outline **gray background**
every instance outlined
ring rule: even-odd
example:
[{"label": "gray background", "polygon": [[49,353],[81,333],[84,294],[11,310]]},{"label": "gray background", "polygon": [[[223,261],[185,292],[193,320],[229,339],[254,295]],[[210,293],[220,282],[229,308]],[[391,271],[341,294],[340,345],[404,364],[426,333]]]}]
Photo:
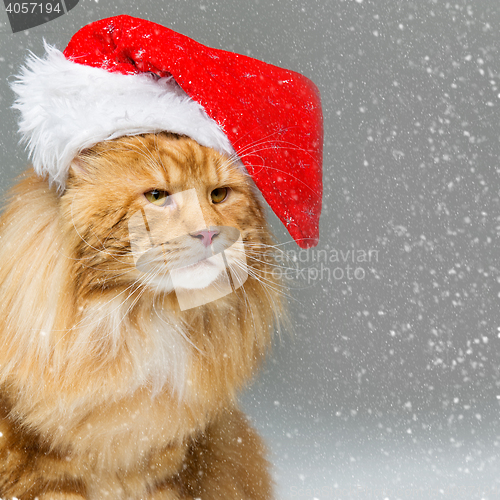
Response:
[{"label": "gray background", "polygon": [[[1,186],[3,191],[28,162],[25,152],[17,144],[15,115],[9,108],[13,97],[6,83],[29,50],[42,55],[42,37],[62,50],[73,33],[89,21],[124,13],[153,20],[211,46],[246,54],[306,74],[320,87],[325,115],[325,191],[319,248],[331,258],[336,252],[372,252],[372,262],[315,262],[313,252],[298,254],[297,268],[305,270],[291,286],[294,334],[283,333],[260,377],[243,398],[243,404],[271,448],[280,499],[500,499],[498,406],[500,399],[498,352],[500,332],[498,252],[500,221],[498,156],[500,152],[498,119],[500,59],[500,5],[497,0],[406,1],[318,0],[178,1],[82,0],[70,13],[46,25],[12,35],[2,9],[0,34]],[[288,255],[299,250],[279,224],[274,224]],[[347,277],[349,263],[361,279]]]}]

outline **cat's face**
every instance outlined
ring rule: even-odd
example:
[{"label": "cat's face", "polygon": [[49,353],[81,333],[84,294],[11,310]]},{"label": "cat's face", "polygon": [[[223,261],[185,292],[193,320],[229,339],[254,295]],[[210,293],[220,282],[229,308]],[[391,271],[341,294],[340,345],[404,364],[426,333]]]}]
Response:
[{"label": "cat's face", "polygon": [[187,138],[164,134],[149,134],[142,136],[126,137],[99,144],[89,150],[74,162],[62,200],[63,217],[76,235],[76,255],[81,265],[79,279],[85,287],[95,288],[144,286],[162,292],[206,289],[219,290],[225,286],[239,287],[247,278],[246,246],[267,248],[270,241],[261,206],[257,199],[249,176],[236,164],[226,157]]}]

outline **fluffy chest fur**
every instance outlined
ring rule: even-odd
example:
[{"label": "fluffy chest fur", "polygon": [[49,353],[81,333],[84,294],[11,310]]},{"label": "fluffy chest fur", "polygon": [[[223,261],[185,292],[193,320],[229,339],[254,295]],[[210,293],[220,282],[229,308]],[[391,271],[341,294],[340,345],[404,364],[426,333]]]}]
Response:
[{"label": "fluffy chest fur", "polygon": [[[2,405],[0,452],[0,496],[24,498],[134,498],[194,498],[205,492],[209,498],[232,498],[232,492],[240,492],[238,498],[270,498],[270,483],[261,443],[235,405],[236,391],[250,378],[269,344],[272,326],[281,307],[279,286],[272,274],[272,241],[249,178],[229,159],[186,138],[161,134],[121,139],[97,145],[75,161],[65,193],[58,195],[41,179],[29,172],[15,189],[1,221],[0,238],[0,337],[4,347],[0,353],[0,394]],[[132,222],[137,214],[146,214],[147,241],[132,235]],[[181,292],[195,298],[196,307],[183,308],[178,297]],[[210,248],[214,258],[223,254],[218,264],[206,263]],[[212,300],[211,289],[219,291],[225,286],[228,290]]]}]

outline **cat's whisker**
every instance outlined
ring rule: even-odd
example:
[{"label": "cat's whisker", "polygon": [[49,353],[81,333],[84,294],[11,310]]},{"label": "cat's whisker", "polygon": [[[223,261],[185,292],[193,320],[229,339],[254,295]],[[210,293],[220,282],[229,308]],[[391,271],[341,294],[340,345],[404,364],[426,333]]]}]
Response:
[{"label": "cat's whisker", "polygon": [[[285,149],[304,152],[312,157],[311,152],[299,146],[294,143],[280,138],[276,139],[269,139],[272,137],[277,135],[281,136],[280,132],[275,132],[268,135],[269,136],[264,137],[259,140],[254,141],[248,144],[244,147],[239,150],[238,154],[240,158],[244,157],[249,152],[247,151],[253,152],[252,148],[260,147],[259,151],[262,150],[271,148],[276,149],[287,148]],[[239,139],[241,140],[244,136]]]},{"label": "cat's whisker", "polygon": [[[275,142],[270,139],[274,136],[281,136],[283,132],[288,129],[284,128],[279,131],[271,132],[266,136],[260,138],[250,142],[244,147],[239,150],[244,151],[249,148],[266,143],[271,143]],[[247,136],[251,134],[251,131],[248,132],[240,136],[234,143],[235,147],[240,142],[242,142]]]},{"label": "cat's whisker", "polygon": [[[109,304],[117,297],[126,292],[135,286],[137,286],[138,291],[137,295],[121,317],[121,318],[117,325],[110,331],[106,332],[106,334],[100,337],[96,337],[91,340],[87,339],[79,342],[90,345],[91,343],[98,344],[104,339],[112,336],[112,334],[116,332],[118,328],[127,316],[127,315],[140,299],[147,290],[147,286],[138,286],[136,281],[124,290],[104,304],[105,305]],[[103,321],[103,317],[94,321],[83,323],[83,320],[79,321],[75,326],[83,326],[87,327],[96,325]],[[113,309],[112,309],[106,313],[105,317],[109,317],[113,315],[113,313],[120,309],[130,295]],[[154,274],[149,280],[154,280]],[[145,285],[149,284],[147,279]],[[75,344],[79,343],[76,339]]]},{"label": "cat's whisker", "polygon": [[[260,282],[263,290],[267,296],[270,302],[272,308],[276,326],[278,330],[279,335],[281,338],[280,316],[282,312],[280,308],[276,305],[269,291],[280,294],[279,296],[289,299],[293,299],[293,298],[283,293],[274,286],[270,286],[269,284],[264,282],[254,271],[244,266],[241,266],[241,262],[229,264],[229,267],[238,268],[245,271],[254,279]],[[239,289],[244,293],[245,297],[247,296],[244,283]],[[252,312],[252,316],[254,323],[253,311],[250,309]]]},{"label": "cat's whisker", "polygon": [[[127,286],[127,287],[111,297],[109,300],[102,303],[100,307],[104,308],[112,302],[117,298],[135,288],[143,293],[147,288],[141,284],[138,280],[135,280]],[[66,330],[66,335],[72,331],[83,325],[83,319],[75,323],[70,329]],[[107,314],[109,316],[119,310],[124,301],[122,301],[119,305],[109,311]],[[99,324],[101,319],[85,323],[85,326],[90,326]],[[55,344],[54,348],[62,339],[62,338]],[[55,332],[62,330],[53,330]]]},{"label": "cat's whisker", "polygon": [[[146,286],[139,288],[139,292],[127,309],[118,323],[115,328],[114,331],[118,330],[117,329],[127,317],[128,314],[138,302],[142,296],[147,290],[147,286]],[[151,275],[152,275],[150,279],[152,281],[155,277],[154,271],[155,270],[151,271]],[[146,279],[146,285],[148,284]]]},{"label": "cat's whisker", "polygon": [[295,180],[305,187],[308,190],[314,192],[313,188],[307,183],[298,177],[292,174],[291,172],[274,167],[272,167],[268,165],[263,164],[261,165],[255,165],[255,168],[257,168],[261,170],[271,170],[276,171],[283,175],[284,176],[291,178]]},{"label": "cat's whisker", "polygon": [[[267,251],[263,252],[259,250],[254,250],[247,248],[245,250],[235,249],[235,251],[248,258],[254,261],[263,264],[267,264],[274,268],[275,267],[283,268],[288,269],[296,269],[297,265],[289,255],[281,253],[277,253],[276,257],[272,254]],[[284,266],[285,261],[291,265],[289,266]]]},{"label": "cat's whisker", "polygon": [[[201,350],[187,335],[183,329],[182,330],[181,328],[180,333],[184,340],[187,342],[196,350],[202,355],[204,355],[204,354]],[[158,315],[158,317],[160,321],[161,322],[167,326],[171,326],[164,320],[162,313],[162,312],[157,310],[155,302],[153,302],[153,309]]]},{"label": "cat's whisker", "polygon": [[[281,296],[291,300],[293,299],[291,296],[283,292],[283,291],[280,287],[284,289],[283,285],[276,284],[276,281],[270,279],[263,276],[249,266],[249,267],[245,269],[249,275],[260,283],[264,288],[269,289],[277,293]],[[237,267],[239,266],[234,266]]]},{"label": "cat's whisker", "polygon": [[[235,251],[240,251],[244,255],[252,262],[257,262],[264,265],[271,265],[273,268],[266,270],[259,270],[260,273],[264,275],[270,275],[273,277],[277,274],[281,276],[285,275],[290,272],[293,277],[294,272],[298,274],[301,268],[298,262],[294,262],[290,257],[285,254],[286,261],[290,263],[289,267],[283,263],[278,262],[270,263],[269,260],[264,259],[260,259],[258,253],[257,255],[249,251],[244,252],[239,250]],[[291,280],[285,288],[286,289],[293,285],[292,284]],[[248,267],[252,267],[250,263]],[[264,253],[264,258],[266,255]]]},{"label": "cat's whisker", "polygon": [[[255,242],[247,240],[245,240],[245,245],[253,246],[260,246],[260,247],[276,249],[276,250],[281,251],[280,247],[288,245],[293,242],[293,240],[289,240],[281,243],[267,244],[263,242]],[[264,232],[263,230],[258,230],[254,229],[250,231],[253,233]]]},{"label": "cat's whisker", "polygon": [[[290,271],[295,271],[299,268],[296,266],[292,267],[281,265],[277,263],[272,266],[272,269],[268,270],[262,270],[261,272],[264,274],[271,275],[271,276],[275,274],[275,270],[278,269],[280,270],[280,273]],[[247,253],[245,253],[246,257],[253,262],[256,262],[260,264],[269,264],[269,262],[260,258],[252,256]]]}]

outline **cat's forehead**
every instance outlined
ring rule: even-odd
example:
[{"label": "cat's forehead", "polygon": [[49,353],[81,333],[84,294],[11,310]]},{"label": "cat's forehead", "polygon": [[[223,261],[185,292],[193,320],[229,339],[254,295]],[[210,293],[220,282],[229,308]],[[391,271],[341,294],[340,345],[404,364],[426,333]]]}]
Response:
[{"label": "cat's forehead", "polygon": [[248,181],[242,166],[230,158],[210,148],[202,146],[190,138],[167,133],[123,137],[99,144],[92,149],[96,161],[89,160],[94,167],[95,175],[105,176],[106,181],[130,183],[140,189],[159,188],[174,192],[192,188],[229,186],[233,185],[246,186]]},{"label": "cat's forehead", "polygon": [[159,134],[161,135],[148,137],[150,143],[153,147],[149,150],[155,152],[160,167],[159,172],[170,185],[183,185],[200,183],[209,184],[229,183],[240,173],[231,160],[225,156],[210,148],[202,146],[190,138],[168,134]]}]

